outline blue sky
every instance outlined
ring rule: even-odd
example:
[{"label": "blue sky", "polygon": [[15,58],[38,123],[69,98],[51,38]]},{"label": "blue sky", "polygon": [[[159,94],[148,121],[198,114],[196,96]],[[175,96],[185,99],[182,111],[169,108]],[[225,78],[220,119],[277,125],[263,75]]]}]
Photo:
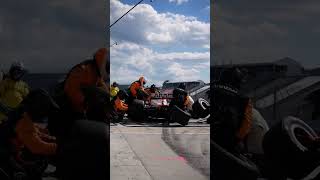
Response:
[{"label": "blue sky", "polygon": [[[149,4],[150,5],[156,10],[161,13],[168,12],[185,15],[197,17],[200,20],[206,22],[210,22],[210,17],[208,13],[209,13],[210,9],[210,0],[188,0],[187,2],[183,2],[182,4],[177,5],[177,2],[169,2],[169,0],[152,0],[152,2],[149,1],[151,0],[145,0],[141,3]],[[121,2],[125,3],[126,4],[133,5],[140,1],[141,0],[122,0]]]},{"label": "blue sky", "polygon": [[[210,8],[210,0],[153,0],[153,3],[149,0],[145,0],[110,29],[110,43],[118,42],[110,48],[111,64],[111,81],[116,81],[122,84],[129,84],[143,74],[148,79],[148,85],[153,84],[161,85],[163,81],[168,79],[172,81],[181,81],[202,80],[209,82],[210,37]],[[132,6],[140,0],[110,0],[110,21],[111,23],[132,7]]]}]

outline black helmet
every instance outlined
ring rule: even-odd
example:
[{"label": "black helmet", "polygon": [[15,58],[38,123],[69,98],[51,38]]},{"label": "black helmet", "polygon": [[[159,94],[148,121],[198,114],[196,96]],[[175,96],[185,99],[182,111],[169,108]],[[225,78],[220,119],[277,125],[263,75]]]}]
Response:
[{"label": "black helmet", "polygon": [[118,87],[118,83],[114,82],[113,82],[112,86],[114,87]]},{"label": "black helmet", "polygon": [[150,92],[153,93],[157,92],[156,91],[156,85],[154,84],[152,84],[150,88]]},{"label": "black helmet", "polygon": [[14,62],[11,66],[9,71],[9,75],[11,79],[16,80],[20,80],[27,71],[26,70],[24,67],[23,63],[19,62]]},{"label": "black helmet", "polygon": [[48,92],[42,89],[36,89],[31,91],[23,101],[21,104],[23,105],[24,109],[31,117],[34,122],[41,122],[50,114],[54,112],[59,111],[59,107],[56,103],[50,96]]}]

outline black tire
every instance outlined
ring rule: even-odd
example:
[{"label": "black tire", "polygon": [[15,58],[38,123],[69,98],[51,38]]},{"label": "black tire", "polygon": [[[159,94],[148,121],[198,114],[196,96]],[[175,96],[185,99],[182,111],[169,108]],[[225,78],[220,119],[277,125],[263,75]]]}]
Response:
[{"label": "black tire", "polygon": [[66,142],[58,147],[60,147],[59,151],[60,156],[60,160],[57,165],[57,170],[62,179],[95,179],[100,180],[109,178],[108,165],[109,167],[109,136],[108,127],[106,123],[93,121],[83,120],[77,120],[73,125],[70,136]]},{"label": "black tire", "polygon": [[185,111],[184,111],[175,105],[174,107],[173,105],[173,108],[171,112],[171,122],[176,122],[182,125],[183,126],[189,125],[188,124],[188,123],[191,117],[190,113],[189,113]]},{"label": "black tire", "polygon": [[[12,178],[12,180],[27,180],[31,178],[27,176],[28,175],[23,172],[15,172]],[[39,180],[39,177],[38,178]]]},{"label": "black tire", "polygon": [[118,122],[122,122],[124,118],[124,113],[123,115],[122,113],[118,115],[118,119],[117,120]]},{"label": "black tire", "polygon": [[250,160],[244,156],[240,154],[236,155],[229,152],[214,142],[212,140],[211,145],[211,151],[213,160],[212,161],[212,168],[213,172],[212,173],[213,179],[219,179],[217,180],[228,179],[237,179],[256,180],[260,175],[260,173],[258,167]]},{"label": "black tire", "polygon": [[142,100],[134,99],[130,105],[129,104],[128,111],[128,115],[132,120],[137,121],[143,121],[144,119],[144,101]]},{"label": "black tire", "polygon": [[210,115],[207,119],[207,121],[206,119],[207,124],[211,124],[213,121],[213,117]]},{"label": "black tire", "polygon": [[14,173],[10,175],[1,168],[0,169],[0,179],[3,180],[29,180],[30,178],[26,173],[22,172],[12,172]]},{"label": "black tire", "polygon": [[192,107],[193,111],[195,117],[206,118],[209,114],[210,116],[210,112],[208,110],[210,106],[210,105],[205,99],[201,98],[199,98],[193,105]]},{"label": "black tire", "polygon": [[265,134],[263,142],[263,147],[264,151],[267,161],[269,171],[274,173],[270,174],[273,178],[278,176],[283,177],[283,176],[295,179],[301,179],[307,175],[319,164],[320,160],[319,153],[312,150],[308,148],[308,144],[304,143],[298,135],[301,134],[310,138],[314,139],[318,137],[311,127],[302,121],[294,117],[287,117],[280,122],[274,126]]},{"label": "black tire", "polygon": [[119,116],[115,114],[114,113],[110,122],[113,123],[118,123],[118,120]]},{"label": "black tire", "polygon": [[165,119],[162,124],[163,127],[169,127],[170,125],[170,120],[166,119]]},{"label": "black tire", "polygon": [[115,112],[112,118],[112,121],[110,122],[115,123],[123,122],[124,114],[124,113],[119,112]]}]

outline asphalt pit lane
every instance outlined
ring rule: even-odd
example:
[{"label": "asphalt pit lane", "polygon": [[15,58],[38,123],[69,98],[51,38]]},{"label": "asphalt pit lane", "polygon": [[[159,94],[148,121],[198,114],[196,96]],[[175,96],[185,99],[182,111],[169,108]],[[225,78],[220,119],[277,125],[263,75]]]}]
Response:
[{"label": "asphalt pit lane", "polygon": [[186,157],[185,159],[183,156],[176,156],[174,157],[156,157],[153,159],[160,161],[179,161],[185,163],[187,163]]}]

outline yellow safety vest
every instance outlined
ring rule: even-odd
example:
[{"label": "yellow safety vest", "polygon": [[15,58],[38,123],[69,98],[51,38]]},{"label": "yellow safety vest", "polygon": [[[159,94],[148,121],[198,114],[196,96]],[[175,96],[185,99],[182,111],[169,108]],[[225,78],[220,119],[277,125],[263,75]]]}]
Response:
[{"label": "yellow safety vest", "polygon": [[[0,103],[10,108],[16,108],[22,101],[27,95],[29,92],[29,88],[27,84],[25,82],[21,81],[15,81],[8,78],[0,82]],[[6,116],[4,113],[0,112],[0,125],[2,122],[6,117]]]}]

